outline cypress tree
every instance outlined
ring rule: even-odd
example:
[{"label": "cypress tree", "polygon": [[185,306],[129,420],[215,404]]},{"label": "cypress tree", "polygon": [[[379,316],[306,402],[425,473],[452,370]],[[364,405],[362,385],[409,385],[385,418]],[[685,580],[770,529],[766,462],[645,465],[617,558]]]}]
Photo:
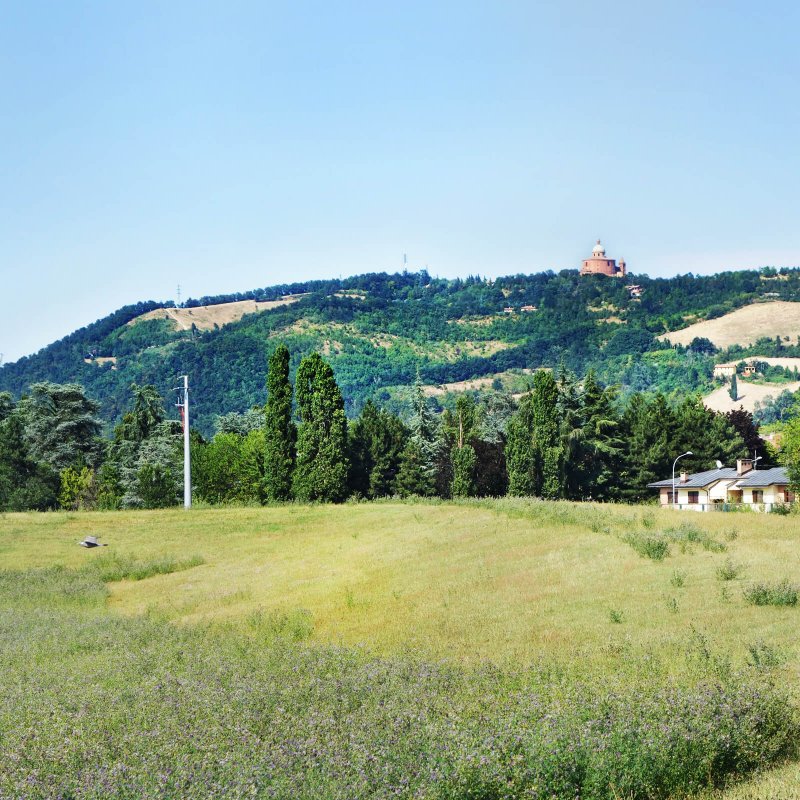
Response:
[{"label": "cypress tree", "polygon": [[346,498],[349,467],[347,452],[347,425],[342,394],[335,380],[331,367],[315,352],[301,361],[296,378],[296,394],[301,423],[298,429],[296,465],[292,479],[292,487],[296,498],[305,501],[340,502]]},{"label": "cypress tree", "polygon": [[734,373],[731,378],[729,393],[730,396],[733,401],[738,401],[738,388],[737,375]]},{"label": "cypress tree", "polygon": [[265,448],[264,467],[264,495],[268,501],[281,501],[290,499],[292,490],[292,475],[295,457],[296,428],[292,420],[292,388],[289,378],[289,349],[281,342],[270,357],[267,380],[267,400],[264,411]]},{"label": "cypress tree", "polygon": [[532,495],[555,499],[563,494],[562,474],[564,458],[560,438],[558,386],[550,372],[541,370],[535,373],[532,391],[522,399],[519,409],[509,422],[506,455],[509,479],[509,493],[516,495]]},{"label": "cypress tree", "polygon": [[445,426],[451,443],[450,456],[452,477],[450,487],[450,492],[453,497],[473,496],[476,490],[475,471],[477,458],[475,449],[472,442],[477,424],[477,406],[471,396],[462,394],[458,397],[454,414],[446,412]]}]

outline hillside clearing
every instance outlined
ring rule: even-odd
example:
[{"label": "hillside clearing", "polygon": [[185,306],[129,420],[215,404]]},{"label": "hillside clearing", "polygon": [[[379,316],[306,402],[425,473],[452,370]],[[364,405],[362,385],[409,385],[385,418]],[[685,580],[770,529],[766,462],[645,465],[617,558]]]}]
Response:
[{"label": "hillside clearing", "polygon": [[725,413],[742,407],[748,411],[753,412],[757,403],[763,404],[769,397],[773,398],[785,391],[796,392],[800,387],[800,381],[787,383],[775,384],[765,383],[759,384],[747,382],[739,376],[737,381],[738,391],[738,397],[735,401],[730,397],[728,384],[717,388],[704,398],[705,405],[714,411]]},{"label": "hillside clearing", "polygon": [[258,313],[295,303],[302,297],[298,295],[284,297],[279,300],[262,302],[249,300],[188,308],[163,308],[154,310],[139,316],[126,324],[134,325],[140,322],[152,319],[167,319],[171,321],[176,330],[189,330],[193,324],[200,330],[211,330],[216,326],[220,327],[239,320],[246,314]]},{"label": "hillside clearing", "polygon": [[441,396],[451,392],[458,392],[477,391],[489,388],[495,380],[507,378],[519,380],[521,376],[533,374],[534,370],[526,368],[522,368],[512,372],[508,371],[493,373],[489,375],[461,381],[457,381],[435,385],[427,385],[423,386],[423,390],[427,396]]},{"label": "hillside clearing", "polygon": [[760,338],[788,337],[794,343],[800,335],[800,302],[778,301],[751,304],[735,310],[718,318],[695,323],[683,329],[662,334],[657,339],[686,346],[697,337],[709,339],[717,348],[724,349],[734,345],[749,346]]}]

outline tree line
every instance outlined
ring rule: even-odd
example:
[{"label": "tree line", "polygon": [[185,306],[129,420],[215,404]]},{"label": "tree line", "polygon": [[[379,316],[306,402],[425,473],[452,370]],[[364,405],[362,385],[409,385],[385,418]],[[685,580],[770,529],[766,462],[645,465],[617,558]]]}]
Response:
[{"label": "tree line", "polygon": [[[535,371],[528,391],[518,399],[500,391],[460,395],[452,408],[437,414],[418,375],[409,408],[403,418],[367,401],[356,419],[347,420],[343,395],[330,365],[316,352],[302,358],[291,383],[290,351],[280,344],[269,358],[264,405],[218,416],[215,435],[207,438],[192,430],[192,481],[195,498],[209,503],[340,502],[348,498],[514,496],[635,502],[653,497],[646,484],[669,476],[674,456],[690,450],[695,454],[681,463],[691,471],[712,468],[717,458],[727,464],[757,449],[766,454],[751,413],[741,409],[721,415],[706,408],[698,395],[672,405],[663,394],[632,393],[623,403],[614,387],[604,386],[591,370],[580,382],[565,368]],[[179,504],[183,491],[181,422],[168,418],[163,400],[153,385],[131,385],[131,403],[110,438],[102,437],[97,405],[78,384],[37,383],[16,404],[8,393],[0,393],[0,510],[155,508]]]}]

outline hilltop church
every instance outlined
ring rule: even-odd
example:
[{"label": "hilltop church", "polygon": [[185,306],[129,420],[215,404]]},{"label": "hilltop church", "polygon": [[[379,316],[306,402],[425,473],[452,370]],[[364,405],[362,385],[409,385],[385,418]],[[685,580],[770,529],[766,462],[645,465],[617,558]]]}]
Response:
[{"label": "hilltop church", "polygon": [[598,238],[597,243],[593,249],[591,257],[583,260],[580,272],[581,275],[598,274],[606,275],[612,277],[624,277],[626,274],[626,262],[621,258],[618,265],[615,259],[606,258],[606,251]]}]

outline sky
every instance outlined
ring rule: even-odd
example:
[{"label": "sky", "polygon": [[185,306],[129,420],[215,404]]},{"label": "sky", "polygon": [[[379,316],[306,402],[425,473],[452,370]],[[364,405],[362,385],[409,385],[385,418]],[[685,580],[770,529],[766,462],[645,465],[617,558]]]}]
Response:
[{"label": "sky", "polygon": [[426,267],[437,276],[497,275],[576,267],[601,237],[610,257],[625,257],[630,271],[659,277],[747,267],[800,265],[800,102],[799,4],[787,2],[469,2],[202,2],[0,0],[0,354],[11,362],[129,303],[181,298],[248,290],[285,282],[398,269]]}]

